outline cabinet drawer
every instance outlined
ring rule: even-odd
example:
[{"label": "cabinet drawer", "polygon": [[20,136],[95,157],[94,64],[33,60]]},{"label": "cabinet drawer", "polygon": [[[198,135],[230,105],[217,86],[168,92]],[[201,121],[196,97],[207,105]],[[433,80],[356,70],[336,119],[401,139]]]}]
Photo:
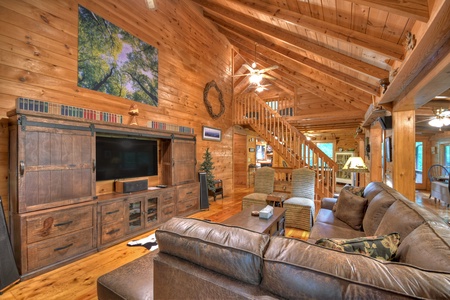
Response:
[{"label": "cabinet drawer", "polygon": [[169,189],[162,191],[160,195],[160,204],[162,205],[166,205],[170,204],[175,203],[175,190],[173,189]]},{"label": "cabinet drawer", "polygon": [[199,184],[197,183],[193,184],[189,184],[183,185],[178,187],[178,201],[183,201],[186,199],[194,198],[198,198],[199,196]]},{"label": "cabinet drawer", "polygon": [[59,237],[54,238],[33,244],[28,246],[27,258],[28,264],[28,271],[30,271],[59,262],[90,250],[93,249],[93,229],[89,228]]},{"label": "cabinet drawer", "polygon": [[60,210],[31,217],[26,217],[26,222],[27,242],[28,244],[40,241],[76,231],[87,228],[93,228],[93,206],[89,205],[89,206]]},{"label": "cabinet drawer", "polygon": [[189,199],[189,200],[177,203],[177,214],[185,214],[191,211],[194,211],[198,209],[198,200],[196,199]]},{"label": "cabinet drawer", "polygon": [[101,220],[102,224],[110,223],[111,222],[115,222],[123,220],[124,210],[124,206],[123,201],[119,201],[110,204],[101,206]]},{"label": "cabinet drawer", "polygon": [[175,204],[171,204],[171,205],[166,206],[161,209],[161,213],[160,217],[162,222],[164,222],[168,220],[176,215],[176,209]]},{"label": "cabinet drawer", "polygon": [[103,225],[101,229],[101,244],[105,244],[112,241],[124,236],[124,223],[119,221],[120,222],[110,223],[112,224]]}]

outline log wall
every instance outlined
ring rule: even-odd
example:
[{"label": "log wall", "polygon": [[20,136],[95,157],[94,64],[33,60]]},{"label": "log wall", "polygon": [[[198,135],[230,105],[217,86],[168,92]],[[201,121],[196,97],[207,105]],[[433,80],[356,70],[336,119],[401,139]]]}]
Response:
[{"label": "log wall", "polygon": [[[212,153],[215,166],[215,176],[224,180],[225,194],[232,186],[232,149],[231,102],[232,95],[231,82],[231,47],[227,40],[202,16],[202,12],[194,5],[181,0],[157,1],[157,9],[152,11],[147,8],[144,0],[104,0],[100,1],[88,0],[0,0],[0,186],[0,196],[8,200],[8,132],[6,124],[6,112],[15,108],[16,97],[24,97],[104,111],[123,115],[128,124],[128,109],[137,102],[77,87],[78,5],[81,5],[158,49],[159,55],[159,70],[158,107],[138,103],[139,112],[138,123],[143,127],[150,120],[193,127],[197,136],[197,168],[201,163],[203,154],[208,146]],[[216,81],[223,94],[226,110],[220,118],[214,120],[209,116],[203,101],[203,93],[205,85],[212,80]],[[222,142],[217,142],[202,140],[202,125],[222,129]],[[212,89],[209,95],[209,100],[215,113],[220,111],[218,96]]]}]

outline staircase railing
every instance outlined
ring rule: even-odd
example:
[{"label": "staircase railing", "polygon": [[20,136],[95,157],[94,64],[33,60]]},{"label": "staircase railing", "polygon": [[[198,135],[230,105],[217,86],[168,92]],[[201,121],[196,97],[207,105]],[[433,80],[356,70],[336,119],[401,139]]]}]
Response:
[{"label": "staircase railing", "polygon": [[292,168],[301,168],[306,167],[316,171],[316,198],[327,197],[332,197],[335,190],[335,178],[338,167],[336,163],[322,151],[312,142],[308,140],[302,133],[292,126],[280,115],[269,106],[255,94],[244,94],[235,98],[234,106],[233,123],[237,125],[248,125],[264,139],[287,163]]}]

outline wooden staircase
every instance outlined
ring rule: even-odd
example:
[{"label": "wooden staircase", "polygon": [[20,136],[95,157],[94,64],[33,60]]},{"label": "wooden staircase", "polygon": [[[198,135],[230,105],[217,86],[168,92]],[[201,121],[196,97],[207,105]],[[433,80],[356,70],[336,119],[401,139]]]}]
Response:
[{"label": "wooden staircase", "polygon": [[278,112],[274,110],[255,94],[244,94],[236,97],[234,102],[233,125],[249,126],[271,146],[286,162],[292,168],[301,168],[306,167],[316,171],[316,200],[325,197],[332,197],[334,194],[336,173],[338,168],[337,164],[322,151],[312,142],[308,140],[302,133],[288,123]]}]

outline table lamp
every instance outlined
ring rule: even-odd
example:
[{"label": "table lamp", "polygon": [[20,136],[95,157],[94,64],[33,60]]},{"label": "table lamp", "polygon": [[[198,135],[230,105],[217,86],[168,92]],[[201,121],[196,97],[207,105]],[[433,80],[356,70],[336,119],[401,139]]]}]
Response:
[{"label": "table lamp", "polygon": [[[361,157],[349,157],[349,158],[345,164],[342,169],[342,171],[352,172],[353,173],[364,173],[369,172],[368,168]],[[356,174],[354,174],[353,179],[353,186],[356,186]]]}]

